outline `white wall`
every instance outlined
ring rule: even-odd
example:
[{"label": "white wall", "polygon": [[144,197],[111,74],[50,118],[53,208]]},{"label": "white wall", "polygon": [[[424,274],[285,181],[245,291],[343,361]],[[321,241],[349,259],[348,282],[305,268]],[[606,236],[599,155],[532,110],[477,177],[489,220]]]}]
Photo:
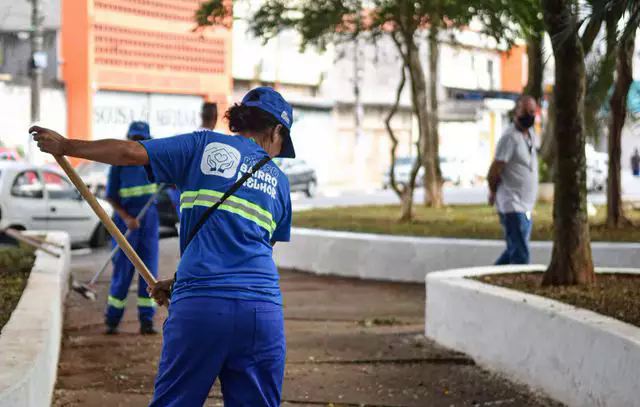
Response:
[{"label": "white wall", "polygon": [[[369,279],[422,282],[425,274],[432,271],[466,267],[487,266],[493,264],[505,247],[504,241],[477,239],[425,238],[404,236],[395,236],[295,228],[293,228],[290,243],[275,245],[274,258],[278,266],[322,274],[351,276]],[[595,242],[592,246],[594,262],[597,266],[628,268],[636,267],[640,262],[640,243],[617,243]],[[551,242],[531,242],[532,262],[538,264],[548,264],[551,253]]]},{"label": "white wall", "polygon": [[234,16],[240,18],[234,21],[233,30],[232,74],[234,79],[255,80],[270,82],[280,82],[313,86],[319,84],[324,74],[329,68],[334,60],[331,51],[323,54],[310,46],[305,52],[300,52],[300,38],[294,31],[285,31],[265,44],[248,32],[248,23],[241,17],[249,15],[251,11],[259,6],[260,0],[250,2],[234,2]]},{"label": "white wall", "polygon": [[634,121],[628,118],[627,123],[623,131],[621,142],[622,146],[621,161],[623,171],[630,171],[631,164],[629,160],[635,149],[640,150],[640,121]]},{"label": "white wall", "polygon": [[161,94],[108,91],[99,91],[94,94],[93,107],[93,139],[114,138],[124,138],[130,123],[135,120],[141,120],[149,122],[152,137],[166,137],[193,131],[201,125],[200,112],[203,98],[199,96],[185,95]]},{"label": "white wall", "polygon": [[[0,81],[0,139],[5,146],[12,147],[21,146],[27,152],[27,144],[29,137],[27,130],[31,124],[30,113],[30,87],[9,85]],[[62,89],[50,89],[44,88],[41,95],[41,118],[40,123],[56,130],[64,134],[66,133],[67,117],[65,93]],[[34,157],[37,162],[51,161],[50,157],[37,152]]]},{"label": "white wall", "polygon": [[50,232],[45,235],[48,241],[63,245],[63,249],[54,250],[62,254],[58,259],[41,251],[36,251],[36,259],[25,289],[7,324],[3,328],[0,337],[0,407],[38,407],[51,405],[56,378],[59,353],[61,344],[64,304],[69,287],[70,257],[70,246],[68,234],[64,232]]},{"label": "white wall", "polygon": [[[640,367],[640,329],[612,318],[566,304],[517,291],[478,282],[464,277],[513,272],[542,271],[545,266],[508,266],[453,270],[428,274],[426,278],[426,335],[440,344],[469,355],[482,366],[503,374],[508,378],[528,385],[571,407],[625,407],[640,406],[638,395],[638,374]],[[605,272],[638,273],[640,270],[601,270]]]},{"label": "white wall", "polygon": [[445,45],[441,47],[441,65],[440,74],[441,86],[468,89],[497,90],[501,89],[501,58],[499,53],[490,50],[470,48],[465,48],[457,46]]}]

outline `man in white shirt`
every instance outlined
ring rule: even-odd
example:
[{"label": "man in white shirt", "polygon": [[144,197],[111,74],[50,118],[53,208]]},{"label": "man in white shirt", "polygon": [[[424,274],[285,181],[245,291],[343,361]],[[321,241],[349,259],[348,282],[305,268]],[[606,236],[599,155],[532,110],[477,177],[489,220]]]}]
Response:
[{"label": "man in white shirt", "polygon": [[538,106],[534,98],[526,95],[519,98],[516,105],[513,122],[505,131],[497,146],[494,160],[489,170],[488,179],[490,192],[489,199],[490,204],[496,206],[504,232],[507,247],[496,262],[497,265],[510,264],[528,264],[530,260],[529,245],[532,223],[532,213],[537,198],[538,184],[538,161],[534,139],[533,127]]}]

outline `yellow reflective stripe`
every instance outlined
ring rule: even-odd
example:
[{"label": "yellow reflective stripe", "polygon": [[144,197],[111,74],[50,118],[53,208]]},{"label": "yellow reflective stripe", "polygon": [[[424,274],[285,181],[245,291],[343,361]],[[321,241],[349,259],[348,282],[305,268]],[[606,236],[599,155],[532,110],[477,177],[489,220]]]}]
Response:
[{"label": "yellow reflective stripe", "polygon": [[[218,209],[227,211],[238,215],[248,220],[252,221],[272,234],[275,229],[275,223],[269,224],[239,208],[233,207],[227,204],[221,204]],[[194,206],[198,206],[209,207],[213,206],[213,202],[197,200],[196,201],[189,203],[182,204],[179,210],[190,209]]]},{"label": "yellow reflective stripe", "polygon": [[[254,203],[249,201],[232,195],[233,196],[228,197],[226,201],[236,202],[237,203],[246,206],[251,209],[252,209],[266,217],[273,222],[273,217],[271,213],[267,210]],[[221,198],[224,194],[218,191],[206,189],[201,189],[197,191],[186,191],[182,193],[180,199],[191,197],[195,197],[199,195],[205,195],[212,196],[217,198]]]},{"label": "yellow reflective stripe", "polygon": [[138,297],[137,304],[140,307],[155,307],[156,305],[155,301],[151,298],[142,297]]},{"label": "yellow reflective stripe", "polygon": [[120,300],[112,296],[108,296],[108,305],[115,307],[115,308],[124,309],[126,304],[126,299],[124,300]]},{"label": "yellow reflective stripe", "polygon": [[[225,201],[219,208],[220,209],[239,215],[257,224],[268,231],[271,235],[276,228],[276,224],[270,212],[246,200],[232,196]],[[223,193],[211,190],[201,190],[197,191],[186,191],[181,194],[181,211],[185,209],[191,209],[194,205],[199,206],[210,207],[214,205],[218,198],[222,197]]]},{"label": "yellow reflective stripe", "polygon": [[252,215],[238,208],[233,207],[226,204],[222,204],[219,208],[236,214],[254,222],[269,232],[271,235],[275,229],[275,225],[271,225]]},{"label": "yellow reflective stripe", "polygon": [[127,198],[140,196],[145,195],[154,194],[157,190],[157,184],[153,183],[154,184],[150,184],[124,188],[119,189],[119,194],[121,198]]}]

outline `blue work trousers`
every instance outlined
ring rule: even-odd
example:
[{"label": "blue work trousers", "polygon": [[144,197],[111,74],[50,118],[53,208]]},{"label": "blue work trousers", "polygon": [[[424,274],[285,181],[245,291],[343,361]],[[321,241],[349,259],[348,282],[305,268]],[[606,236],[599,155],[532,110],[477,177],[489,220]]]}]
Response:
[{"label": "blue work trousers", "polygon": [[499,213],[501,225],[502,225],[506,242],[506,248],[499,258],[495,262],[496,265],[520,264],[530,264],[530,259],[529,242],[531,233],[532,225],[531,217],[523,212],[514,212],[510,213]]},{"label": "blue work trousers", "polygon": [[[137,272],[122,250],[119,250],[112,260],[113,270],[105,319],[106,324],[112,326],[118,325],[124,313],[128,291],[133,277]],[[156,207],[151,207],[140,222],[140,228],[132,232],[128,240],[152,274],[157,277],[158,265],[158,242],[159,238],[158,225],[158,215]],[[151,322],[155,313],[155,304],[147,292],[147,284],[139,275],[137,296],[138,314],[140,322]],[[122,233],[126,233],[126,224],[119,216],[115,216],[114,221]],[[112,243],[113,247],[118,246],[114,239]]]},{"label": "blue work trousers", "polygon": [[219,377],[225,407],[249,406],[254,407],[280,407],[281,391],[284,374],[286,349],[282,306],[269,302],[203,297],[185,297],[170,305],[168,318],[163,326],[163,347],[155,384],[154,396],[150,407],[187,406],[203,406],[214,382]]}]

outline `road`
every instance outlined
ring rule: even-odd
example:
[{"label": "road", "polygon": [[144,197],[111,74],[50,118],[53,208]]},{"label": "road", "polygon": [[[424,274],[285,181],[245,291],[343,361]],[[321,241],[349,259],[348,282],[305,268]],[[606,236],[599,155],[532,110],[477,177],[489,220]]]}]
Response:
[{"label": "road", "polygon": [[[281,271],[281,279],[284,296],[286,327],[288,341],[286,374],[283,392],[283,406],[376,406],[380,407],[469,406],[553,406],[558,404],[531,394],[527,389],[504,380],[479,368],[467,356],[439,347],[424,337],[424,288],[422,284],[383,283],[332,277],[323,277],[297,272]],[[131,288],[121,334],[107,337],[103,333],[102,315],[109,279],[107,274],[98,284],[99,300],[93,303],[71,292],[66,308],[62,349],[55,392],[54,407],[89,406],[134,407],[147,405],[152,395],[153,382],[161,346],[161,336],[139,336],[135,308],[135,287]],[[74,256],[72,269],[75,278],[85,281],[95,272],[95,267],[106,254],[105,250]],[[178,258],[175,238],[161,241],[161,276],[172,275]],[[222,406],[217,383],[207,400],[206,406]],[[166,316],[166,309],[161,308],[157,317],[159,327]]]}]

